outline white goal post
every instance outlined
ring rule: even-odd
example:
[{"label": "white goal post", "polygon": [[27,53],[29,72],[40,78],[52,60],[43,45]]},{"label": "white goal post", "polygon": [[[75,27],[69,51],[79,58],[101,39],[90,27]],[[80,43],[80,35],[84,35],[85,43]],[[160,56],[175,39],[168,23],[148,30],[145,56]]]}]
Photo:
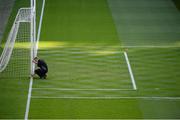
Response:
[{"label": "white goal post", "polygon": [[30,63],[31,67],[31,75],[34,74],[35,65],[32,61],[37,54],[36,50],[37,52],[36,41],[37,43],[36,38],[36,0],[31,0],[31,59]]}]

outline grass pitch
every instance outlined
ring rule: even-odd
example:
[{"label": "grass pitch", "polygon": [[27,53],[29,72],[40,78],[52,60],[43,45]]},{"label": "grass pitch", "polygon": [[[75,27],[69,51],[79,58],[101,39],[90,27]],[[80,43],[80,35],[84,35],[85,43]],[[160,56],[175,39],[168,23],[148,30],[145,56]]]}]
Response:
[{"label": "grass pitch", "polygon": [[[178,40],[178,34],[170,32],[175,30],[174,24],[179,25],[178,21],[169,27],[170,33],[165,35],[167,38],[163,40],[163,34],[168,31],[163,29],[163,21],[154,22],[158,19],[150,19],[151,22],[147,24],[158,25],[158,27],[152,26],[149,36],[153,35],[153,39],[147,38],[147,30],[140,29],[148,19],[139,19],[142,22],[132,21],[141,14],[136,14],[137,11],[142,12],[141,17],[151,15],[155,18],[157,14],[153,14],[152,3],[158,8],[158,4],[154,0],[149,4],[149,0],[137,0],[140,4],[131,4],[127,1],[105,0],[52,0],[46,0],[42,29],[39,47],[38,56],[46,61],[49,66],[48,78],[45,80],[34,79],[32,90],[31,102],[29,112],[29,119],[120,119],[124,118],[129,119],[133,118],[154,119],[166,119],[179,118],[180,112],[180,96],[179,92],[180,80],[180,56]],[[11,78],[7,78],[5,74],[4,80],[0,79],[1,98],[0,101],[1,106],[0,111],[0,118],[24,118],[24,115],[29,81],[25,77],[21,76],[22,80],[15,81]],[[134,90],[132,81],[124,54],[126,49],[138,90]],[[172,6],[168,7],[166,3],[161,0],[156,0],[162,6],[166,6],[169,10]],[[120,9],[117,4],[121,2],[126,2],[122,4],[129,8],[125,10],[121,5]],[[168,19],[169,12],[165,13],[160,15]],[[133,11],[136,7],[145,9]],[[173,18],[178,18],[177,14],[173,13]],[[114,2],[117,2],[116,7],[113,7]],[[133,35],[135,41],[131,40]],[[132,28],[132,31],[128,30],[128,28]],[[155,41],[160,37],[161,40]],[[146,5],[147,9],[142,6]],[[130,12],[134,12],[133,16]],[[169,21],[174,21],[174,19]]]}]

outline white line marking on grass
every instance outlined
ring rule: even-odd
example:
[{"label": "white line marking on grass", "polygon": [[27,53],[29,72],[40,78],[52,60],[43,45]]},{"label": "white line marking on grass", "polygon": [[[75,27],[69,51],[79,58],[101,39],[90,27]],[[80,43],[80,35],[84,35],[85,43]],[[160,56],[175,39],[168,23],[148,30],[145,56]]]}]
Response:
[{"label": "white line marking on grass", "polygon": [[149,96],[143,97],[144,96],[129,97],[125,97],[119,96],[113,97],[114,96],[111,97],[109,96],[105,97],[107,96],[101,97],[89,97],[91,96],[85,97],[71,96],[63,96],[65,97],[61,96],[59,97],[55,97],[41,96],[32,96],[33,99],[140,99],[155,100],[180,100],[180,97],[155,97],[151,96],[147,97]]},{"label": "white line marking on grass", "polygon": [[[33,83],[33,79],[31,76],[29,86],[28,97],[26,106],[25,117],[25,118],[23,119],[28,120],[30,105],[31,98],[32,88]],[[38,50],[38,45],[40,36],[42,21],[44,11],[45,1],[46,0],[43,0],[43,3],[41,12],[40,25],[39,23],[38,33],[36,46],[36,50]],[[37,51],[34,52],[36,52],[35,55],[37,55]]]},{"label": "white line marking on grass", "polygon": [[29,111],[31,98],[32,88],[33,82],[33,78],[31,76],[30,81],[28,95],[28,97],[26,106],[25,119],[26,120],[28,120]]},{"label": "white line marking on grass", "polygon": [[41,51],[41,53],[53,53],[58,55],[59,53],[63,54],[67,54],[68,52],[68,54],[77,55],[84,55],[84,54],[88,56],[95,56],[99,55],[103,54],[101,55],[106,54],[115,54],[124,53],[120,51],[109,51],[105,52],[97,51],[82,51],[82,48],[81,51],[74,51],[68,50],[70,51],[64,50],[56,51],[52,50],[54,51]]},{"label": "white line marking on grass", "polygon": [[120,46],[123,48],[179,48],[180,46],[154,46],[156,45],[152,46],[154,45],[149,45],[145,46],[141,45],[143,46]]},{"label": "white line marking on grass", "polygon": [[[146,45],[142,46],[144,45],[140,46],[141,45],[137,46],[132,46],[134,45],[130,46],[107,46],[109,47],[105,46],[78,46],[80,45],[75,46],[71,46],[67,45],[63,47],[62,46],[58,46],[57,44],[57,48],[61,47],[61,48],[66,50],[67,49],[74,50],[85,49],[86,48],[87,49],[100,50],[104,48],[105,47],[108,49],[106,50],[114,48],[116,49],[117,48],[179,48],[180,46],[179,45],[175,46],[171,45],[173,46],[162,46],[158,45],[160,46],[156,45]],[[95,49],[96,48],[98,49]]]},{"label": "white line marking on grass", "polygon": [[[39,50],[38,49],[39,41],[40,37],[41,29],[43,16],[44,14],[45,0],[43,0],[43,3],[41,12],[40,21],[38,29],[38,32],[36,46],[36,50]],[[37,51],[36,51],[35,55],[37,56]]]},{"label": "white line marking on grass", "polygon": [[135,89],[76,89],[62,88],[33,88],[33,90],[52,90],[65,91],[122,91],[120,90],[125,91],[132,91]]},{"label": "white line marking on grass", "polygon": [[125,51],[124,54],[128,68],[130,75],[133,86],[133,89],[136,90],[137,90],[136,82],[135,81],[133,73],[131,67],[128,57],[127,53]]}]

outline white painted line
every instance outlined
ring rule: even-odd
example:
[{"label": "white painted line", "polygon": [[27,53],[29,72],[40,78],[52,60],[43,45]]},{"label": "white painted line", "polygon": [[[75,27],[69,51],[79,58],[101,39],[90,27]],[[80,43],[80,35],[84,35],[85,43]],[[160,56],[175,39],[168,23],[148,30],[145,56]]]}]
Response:
[{"label": "white painted line", "polygon": [[137,90],[136,82],[135,81],[133,73],[131,67],[128,57],[127,53],[125,51],[124,54],[128,68],[130,75],[133,86],[133,89],[136,90]]},{"label": "white painted line", "polygon": [[43,54],[43,52],[48,53],[54,53],[59,54],[60,53],[65,54],[69,53],[67,54],[72,54],[76,55],[77,53],[77,55],[86,54],[98,54],[98,55],[101,54],[115,54],[124,53],[120,51],[115,51],[111,52],[113,51],[109,52],[101,52],[101,51],[98,53],[98,51],[82,51],[82,49],[78,51],[68,50],[63,50],[57,51],[59,52],[52,50],[54,51],[41,51]]},{"label": "white painted line", "polygon": [[[29,86],[28,97],[26,106],[25,117],[25,118],[23,119],[28,120],[30,105],[32,91],[33,79],[31,76]],[[40,35],[42,20],[44,11],[45,1],[46,0],[43,0],[43,2],[41,14],[40,22],[38,30],[38,33],[36,47],[36,51],[35,55],[37,55],[38,46]]]},{"label": "white painted line", "polygon": [[72,96],[66,96],[62,97],[64,96],[55,97],[41,96],[32,96],[33,99],[140,99],[155,100],[180,100],[180,97],[161,97],[147,96],[146,97],[144,96],[145,97],[141,96],[129,97],[116,96],[116,97],[111,96],[113,97],[110,96],[108,96],[106,97],[107,96],[101,97],[89,97],[91,96],[86,97]]},{"label": "white painted line", "polygon": [[33,90],[52,90],[65,91],[122,91],[120,90],[125,91],[133,91],[133,89],[76,89],[62,88],[33,88]]},{"label": "white painted line", "polygon": [[180,47],[179,45],[178,45],[174,46],[176,45],[172,46],[174,45],[170,46],[164,46],[150,45],[143,45],[145,46],[141,45],[143,46],[121,46],[121,48],[176,48]]},{"label": "white painted line", "polygon": [[28,97],[26,106],[25,119],[26,120],[28,120],[29,111],[31,98],[32,88],[33,82],[33,78],[31,76],[29,86]]},{"label": "white painted line", "polygon": [[42,21],[44,13],[45,1],[46,0],[43,0],[43,3],[41,13],[40,21],[38,29],[38,33],[37,37],[36,48],[37,52],[36,50],[35,56],[37,56],[38,47],[39,43],[40,35],[41,31]]},{"label": "white painted line", "polygon": [[104,48],[104,47],[108,48],[106,50],[110,49],[123,48],[179,48],[180,46],[180,45],[172,46],[154,46],[156,45],[152,46],[154,45],[150,46],[147,45],[143,46],[144,45],[140,46],[84,46],[86,47],[82,46],[80,46],[76,45],[78,46],[67,45],[64,47],[61,48],[64,49],[76,50],[83,49],[87,49],[100,50]]}]

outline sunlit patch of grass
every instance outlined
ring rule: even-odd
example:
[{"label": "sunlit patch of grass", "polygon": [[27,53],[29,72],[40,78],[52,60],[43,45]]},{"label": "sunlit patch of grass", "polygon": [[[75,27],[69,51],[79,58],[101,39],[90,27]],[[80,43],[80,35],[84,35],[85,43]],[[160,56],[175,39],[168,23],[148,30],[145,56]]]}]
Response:
[{"label": "sunlit patch of grass", "polygon": [[40,49],[53,48],[65,47],[66,45],[66,43],[65,42],[51,41],[42,41],[44,42],[39,42],[39,46],[38,44],[39,48]]},{"label": "sunlit patch of grass", "polygon": [[117,53],[119,51],[108,50],[110,51],[106,50],[100,50],[102,51],[98,50],[100,51],[95,51],[92,53],[99,55],[108,55]]},{"label": "sunlit patch of grass", "polygon": [[108,49],[110,50],[91,50],[87,51],[87,53],[95,55],[104,55],[102,56],[106,55],[110,55],[115,54],[122,52],[119,50],[112,50]]},{"label": "sunlit patch of grass", "polygon": [[175,43],[175,46],[180,47],[180,39],[179,41]]},{"label": "sunlit patch of grass", "polygon": [[123,50],[120,46],[95,46],[96,49],[90,48],[91,47],[87,48],[86,47],[87,51],[86,52],[90,54],[99,55],[109,55],[116,54],[124,51]]},{"label": "sunlit patch of grass", "polygon": [[[44,42],[39,42],[38,47],[39,49],[54,48],[65,47],[66,43],[64,42],[50,41],[42,41]],[[14,44],[14,48],[20,48],[29,49],[31,47],[31,43],[29,42],[17,42]],[[4,49],[4,45],[2,45],[3,47]]]},{"label": "sunlit patch of grass", "polygon": [[63,50],[66,54],[67,50],[70,54],[72,51],[72,55],[73,53],[78,54],[82,53],[83,54],[98,55],[98,56],[101,55],[99,56],[104,55],[102,56],[106,55],[110,55],[114,54],[121,53],[125,50],[119,46],[102,46],[104,45],[100,46],[79,46],[65,45],[61,50],[58,48],[56,48],[56,51],[60,50],[63,54]]},{"label": "sunlit patch of grass", "polygon": [[14,48],[22,48],[29,49],[31,45],[30,42],[16,42],[14,46]]}]

